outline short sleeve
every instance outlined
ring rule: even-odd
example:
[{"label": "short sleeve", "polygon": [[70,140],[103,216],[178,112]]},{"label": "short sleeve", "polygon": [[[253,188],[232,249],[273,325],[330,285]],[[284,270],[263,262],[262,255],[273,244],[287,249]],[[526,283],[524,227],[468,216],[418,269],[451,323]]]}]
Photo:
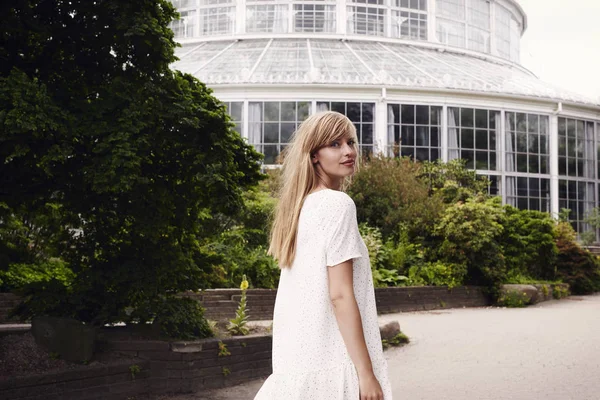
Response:
[{"label": "short sleeve", "polygon": [[361,257],[361,250],[362,240],[359,232],[356,215],[356,207],[353,200],[348,196],[344,194],[345,196],[332,203],[330,211],[333,218],[333,228],[329,230],[330,234],[328,242],[326,246],[326,266],[333,266],[341,263],[347,260]]}]

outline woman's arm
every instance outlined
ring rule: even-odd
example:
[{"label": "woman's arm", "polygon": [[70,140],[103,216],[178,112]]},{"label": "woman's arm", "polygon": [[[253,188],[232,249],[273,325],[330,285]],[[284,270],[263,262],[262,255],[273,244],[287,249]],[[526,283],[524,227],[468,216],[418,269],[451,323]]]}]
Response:
[{"label": "woman's arm", "polygon": [[334,308],[334,312],[345,344],[359,376],[366,376],[373,373],[371,360],[368,352],[363,330],[362,321],[358,306],[354,295],[353,284],[353,265],[352,258],[340,264],[328,268],[329,286],[329,294]]}]

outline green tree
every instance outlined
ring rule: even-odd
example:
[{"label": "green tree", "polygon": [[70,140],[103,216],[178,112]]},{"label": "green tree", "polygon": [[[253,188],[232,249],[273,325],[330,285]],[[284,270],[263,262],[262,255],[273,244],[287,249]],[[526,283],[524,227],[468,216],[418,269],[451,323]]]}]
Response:
[{"label": "green tree", "polygon": [[73,316],[84,321],[100,324],[119,320],[124,308],[131,307],[151,315],[177,292],[205,287],[210,280],[216,257],[203,246],[207,239],[220,234],[221,225],[214,222],[217,215],[233,215],[243,206],[242,193],[260,180],[259,161],[261,156],[235,132],[224,107],[205,86],[190,75],[170,70],[168,66],[175,60],[173,34],[168,25],[177,13],[167,0],[120,0],[56,2],[24,1],[5,1],[0,8],[4,28],[0,34],[0,204],[5,204],[10,215],[21,205],[31,212],[41,209],[50,201],[61,206],[61,225],[72,233],[59,249],[77,276],[59,305],[45,312]]}]

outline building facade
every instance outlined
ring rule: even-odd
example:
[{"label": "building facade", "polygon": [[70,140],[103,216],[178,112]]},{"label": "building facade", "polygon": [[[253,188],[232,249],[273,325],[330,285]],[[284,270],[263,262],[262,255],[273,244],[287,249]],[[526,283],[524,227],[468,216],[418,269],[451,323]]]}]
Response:
[{"label": "building facade", "polygon": [[408,156],[418,160],[448,160],[464,158],[468,166],[491,179],[490,193],[502,196],[504,202],[521,208],[551,212],[556,216],[561,208],[570,208],[572,223],[580,233],[586,230],[585,215],[598,205],[600,197],[600,102],[541,81],[519,63],[520,39],[527,26],[527,17],[517,1],[509,0],[174,0],[174,4],[183,18],[171,24],[177,40],[182,45],[175,54],[180,58],[172,67],[192,74],[208,85],[227,106],[240,134],[265,155],[264,165],[273,165],[299,123],[310,114],[322,110],[334,110],[344,113],[356,124],[362,154],[382,153],[393,157]]}]

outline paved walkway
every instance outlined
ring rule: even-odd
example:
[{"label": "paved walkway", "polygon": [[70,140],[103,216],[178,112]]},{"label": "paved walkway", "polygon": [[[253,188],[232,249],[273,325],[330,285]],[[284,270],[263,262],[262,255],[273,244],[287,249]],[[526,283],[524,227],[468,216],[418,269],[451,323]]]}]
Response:
[{"label": "paved walkway", "polygon": [[[600,400],[600,294],[590,296],[574,296],[558,301],[550,301],[522,309],[514,309],[487,307],[380,315],[380,321],[399,320],[402,330],[412,341],[407,346],[386,351],[395,400],[528,400],[533,399],[556,400]],[[251,400],[262,384],[262,379],[239,386],[201,394],[164,397],[163,400]]]}]

